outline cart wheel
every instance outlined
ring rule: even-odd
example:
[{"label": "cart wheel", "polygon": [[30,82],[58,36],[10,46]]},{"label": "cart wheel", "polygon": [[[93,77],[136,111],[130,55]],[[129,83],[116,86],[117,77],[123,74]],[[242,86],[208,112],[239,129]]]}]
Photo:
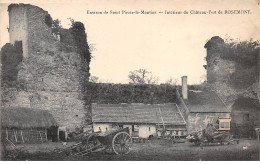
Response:
[{"label": "cart wheel", "polygon": [[117,154],[128,154],[130,152],[130,148],[132,144],[132,139],[130,135],[128,133],[124,132],[120,132],[116,134],[113,138],[112,143],[112,147],[113,151]]}]

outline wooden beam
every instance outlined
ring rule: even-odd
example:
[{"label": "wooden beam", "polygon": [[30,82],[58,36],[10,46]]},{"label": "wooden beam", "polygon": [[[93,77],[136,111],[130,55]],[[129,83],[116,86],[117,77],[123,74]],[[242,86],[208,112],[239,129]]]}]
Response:
[{"label": "wooden beam", "polygon": [[41,131],[38,131],[40,135],[41,140],[42,142],[42,138]]},{"label": "wooden beam", "polygon": [[186,125],[186,121],[182,113],[177,104],[175,104],[182,118]]},{"label": "wooden beam", "polygon": [[6,127],[6,137],[8,140],[8,129]]},{"label": "wooden beam", "polygon": [[163,125],[164,130],[165,128],[165,126],[164,121],[162,115],[160,107],[159,110],[161,118]]},{"label": "wooden beam", "polygon": [[17,138],[15,130],[13,128],[14,138],[15,136],[15,140],[17,143]]},{"label": "wooden beam", "polygon": [[25,143],[24,141],[23,134],[22,130],[20,130],[21,134],[22,142]]},{"label": "wooden beam", "polygon": [[45,135],[46,141],[48,141],[47,136],[47,128],[45,128]]}]

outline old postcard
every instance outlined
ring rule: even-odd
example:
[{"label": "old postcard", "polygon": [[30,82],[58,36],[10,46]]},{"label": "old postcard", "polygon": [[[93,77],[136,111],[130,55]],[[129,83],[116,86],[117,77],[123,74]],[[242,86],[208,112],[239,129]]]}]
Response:
[{"label": "old postcard", "polygon": [[260,56],[259,52],[260,0],[182,0],[147,0],[139,1],[101,0],[97,1],[87,0],[61,0],[57,1],[41,0],[0,0],[1,93],[1,160],[8,161],[173,161],[258,161],[260,157],[259,143],[260,129]]}]

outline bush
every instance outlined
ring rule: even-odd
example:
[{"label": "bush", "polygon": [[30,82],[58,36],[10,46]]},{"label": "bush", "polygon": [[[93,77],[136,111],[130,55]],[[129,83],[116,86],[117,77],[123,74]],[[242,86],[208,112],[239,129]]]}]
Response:
[{"label": "bush", "polygon": [[143,103],[152,104],[171,103],[175,103],[176,101],[176,89],[174,86],[168,85],[152,85],[144,84],[140,85],[122,84],[115,84],[95,83],[88,83],[85,87],[85,96],[86,104],[95,103],[113,104],[124,103]]}]

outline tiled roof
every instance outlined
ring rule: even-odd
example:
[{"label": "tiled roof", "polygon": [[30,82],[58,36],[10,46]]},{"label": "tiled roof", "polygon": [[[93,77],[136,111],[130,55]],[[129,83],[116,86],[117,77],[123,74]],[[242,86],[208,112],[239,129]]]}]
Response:
[{"label": "tiled roof", "polygon": [[216,93],[217,92],[211,91],[191,91],[191,89],[188,93],[188,100],[184,100],[184,101],[190,112],[197,112],[204,113],[202,112],[215,113],[222,113],[231,112],[225,105]]},{"label": "tiled roof", "polygon": [[156,123],[162,124],[164,121],[164,124],[173,125],[185,125],[185,121],[183,120],[181,115],[178,110],[177,106],[174,102],[169,104],[156,104],[152,105],[148,104],[92,104],[92,120],[93,122],[126,123],[143,123],[147,124],[152,123],[158,124]]}]

